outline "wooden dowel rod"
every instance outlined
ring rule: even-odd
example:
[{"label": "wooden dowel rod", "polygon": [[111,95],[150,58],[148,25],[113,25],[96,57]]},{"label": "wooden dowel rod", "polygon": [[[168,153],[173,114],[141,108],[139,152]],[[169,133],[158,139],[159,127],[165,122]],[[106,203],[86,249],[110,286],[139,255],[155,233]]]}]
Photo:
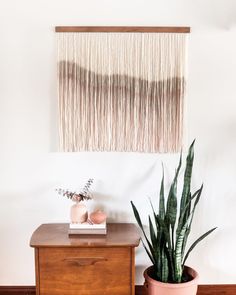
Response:
[{"label": "wooden dowel rod", "polygon": [[54,31],[59,33],[62,32],[92,32],[128,32],[153,33],[190,33],[190,27],[135,27],[129,26],[131,27],[117,26],[56,26]]}]

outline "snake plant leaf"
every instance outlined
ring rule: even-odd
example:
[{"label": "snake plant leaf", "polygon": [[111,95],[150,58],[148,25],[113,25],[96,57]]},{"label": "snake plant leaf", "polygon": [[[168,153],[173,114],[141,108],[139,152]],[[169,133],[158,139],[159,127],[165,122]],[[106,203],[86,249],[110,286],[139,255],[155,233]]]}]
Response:
[{"label": "snake plant leaf", "polygon": [[132,207],[134,214],[134,215],[139,226],[142,231],[149,248],[151,253],[154,258],[155,256],[155,252],[152,245],[147,236],[143,227],[143,225],[139,214],[138,211],[132,201],[131,202]]},{"label": "snake plant leaf", "polygon": [[197,205],[200,199],[202,193],[203,187],[203,183],[200,188],[198,193],[197,193],[193,208],[193,213],[190,223],[189,227],[191,227],[193,218],[195,211]]},{"label": "snake plant leaf", "polygon": [[173,232],[175,224],[176,223],[177,209],[177,181],[178,177],[182,162],[182,153],[181,153],[178,166],[173,180],[171,185],[167,201],[166,217],[166,221],[171,225],[172,229]]},{"label": "snake plant leaf", "polygon": [[132,201],[131,202],[132,207],[134,214],[134,215],[138,224],[142,231],[144,231],[140,216],[139,215],[138,210],[137,210],[135,205],[134,205]]},{"label": "snake plant leaf", "polygon": [[193,207],[192,212],[194,213],[191,215],[190,224],[189,222],[188,232],[190,232],[191,227],[194,215],[196,208],[201,196],[203,188],[203,184],[202,184],[196,196],[196,197]]},{"label": "snake plant leaf", "polygon": [[195,139],[190,146],[189,148],[187,157],[186,162],[186,166],[184,174],[184,181],[182,194],[180,208],[180,212],[182,212],[187,202],[188,197],[190,192],[191,182],[192,172],[194,156],[194,147]]},{"label": "snake plant leaf", "polygon": [[[154,220],[155,220],[156,232],[156,242],[157,246],[155,250],[156,253],[155,253],[157,256],[157,258],[158,262],[160,259],[160,255],[161,257],[160,252],[161,244],[163,233],[163,232],[158,223],[154,209],[151,199],[149,199],[151,206],[153,214]],[[159,267],[161,267],[159,262],[158,263]]]},{"label": "snake plant leaf", "polygon": [[182,247],[182,261],[184,256],[184,255],[187,243],[188,238],[190,231],[190,227],[188,227],[186,231]]},{"label": "snake plant leaf", "polygon": [[176,197],[177,188],[176,183],[173,183],[171,186],[168,198],[167,204],[166,217],[166,221],[170,224],[173,229],[174,226],[176,221],[177,211],[177,195]]},{"label": "snake plant leaf", "polygon": [[131,204],[133,209],[134,215],[139,226],[142,231],[146,241],[150,250],[152,254],[153,256],[154,254],[154,253],[152,245],[149,240],[147,236],[143,227],[143,225],[137,209],[132,201],[131,200]]},{"label": "snake plant leaf", "polygon": [[168,268],[168,260],[164,250],[163,248],[161,255],[162,267],[162,271],[161,278],[162,282],[168,282],[169,271]]},{"label": "snake plant leaf", "polygon": [[160,243],[162,244],[162,248],[165,247],[167,247],[168,259],[170,266],[170,273],[174,275],[174,268],[173,253],[172,249],[171,240],[170,234],[168,226],[165,222],[165,220],[162,220],[159,215],[156,215],[157,222],[159,223],[160,229],[161,234],[163,234],[163,238],[164,242]]},{"label": "snake plant leaf", "polygon": [[153,215],[155,222],[157,233],[157,237],[158,235],[159,229],[159,225],[156,218],[156,214],[154,208],[154,207],[150,198],[149,197],[149,201],[152,209]]},{"label": "snake plant leaf", "polygon": [[149,214],[149,227],[151,240],[153,247],[154,251],[156,251],[157,245],[157,239],[153,224],[151,218]]},{"label": "snake plant leaf", "polygon": [[149,230],[149,234],[146,234],[138,211],[132,201],[131,202],[132,208],[139,227],[142,230],[143,236],[142,242],[145,250],[154,266],[156,277],[159,280],[163,282],[179,283],[183,282],[183,273],[184,265],[191,252],[197,245],[201,241],[217,228],[213,228],[198,238],[190,247],[187,252],[185,251],[189,234],[191,230],[194,215],[202,194],[203,184],[193,195],[191,192],[191,183],[194,155],[194,145],[195,141],[193,141],[188,151],[185,167],[182,192],[179,206],[178,207],[177,194],[177,188],[178,178],[182,162],[182,151],[180,156],[179,163],[170,187],[167,198],[167,202],[165,202],[164,187],[164,170],[162,165],[163,172],[159,196],[159,209],[156,211],[150,199],[150,202],[152,210],[151,215],[148,216]]},{"label": "snake plant leaf", "polygon": [[175,264],[174,255],[173,257],[174,252],[173,249],[167,249],[167,254],[169,255],[167,255],[169,263],[169,275],[171,279],[171,281],[175,281]]},{"label": "snake plant leaf", "polygon": [[174,179],[176,181],[178,177],[181,167],[182,163],[182,152],[181,150],[179,162],[176,172]]},{"label": "snake plant leaf", "polygon": [[186,246],[188,237],[190,233],[193,219],[196,207],[200,199],[203,188],[203,183],[198,191],[193,207],[192,211],[193,213],[190,220],[189,225],[186,231],[185,238],[184,236],[184,241],[182,247],[182,258],[183,258],[185,251]]},{"label": "snake plant leaf", "polygon": [[176,278],[177,282],[181,283],[183,269],[182,264],[182,247],[187,228],[188,228],[188,224],[193,214],[193,210],[185,223],[182,228],[178,237],[176,241],[175,254],[175,270]]},{"label": "snake plant leaf", "polygon": [[183,265],[184,265],[188,257],[192,250],[196,247],[198,243],[204,239],[210,234],[214,231],[215,231],[217,227],[213,228],[208,231],[202,235],[192,244],[187,252],[183,261]]},{"label": "snake plant leaf", "polygon": [[165,237],[165,239],[168,245],[168,248],[172,249],[171,248],[171,243],[170,234],[167,226],[165,222],[161,219],[159,215],[156,215],[156,218],[159,225]]},{"label": "snake plant leaf", "polygon": [[162,164],[162,178],[160,192],[159,207],[159,214],[160,218],[164,220],[165,216],[165,205],[164,190],[164,169]]},{"label": "snake plant leaf", "polygon": [[161,248],[160,243],[157,251],[157,255],[156,268],[156,272],[158,279],[162,280],[161,279],[162,268],[161,259]]},{"label": "snake plant leaf", "polygon": [[158,239],[156,235],[152,221],[150,215],[149,216],[149,227],[151,240],[153,248],[152,255],[155,262],[155,264],[159,263],[159,254],[160,246],[158,242]]},{"label": "snake plant leaf", "polygon": [[142,238],[141,237],[141,241],[146,252],[150,259],[153,264],[154,265],[155,265],[155,261],[152,255],[146,246]]},{"label": "snake plant leaf", "polygon": [[187,203],[186,201],[187,205],[189,202],[189,207],[188,205],[186,213],[185,216],[186,214],[185,221],[187,219],[191,212],[191,207],[192,201],[191,203],[192,198],[192,194],[190,191],[188,198],[187,199]]},{"label": "snake plant leaf", "polygon": [[[203,186],[203,184],[189,199],[186,205],[185,206],[184,210],[180,213],[180,216],[176,233],[177,238],[186,220],[186,214],[188,218],[190,214],[191,213],[187,214],[190,208],[191,210],[191,204],[193,200],[197,197],[198,201],[199,201],[202,192]],[[198,202],[196,202],[195,206],[196,208],[196,206]]]}]

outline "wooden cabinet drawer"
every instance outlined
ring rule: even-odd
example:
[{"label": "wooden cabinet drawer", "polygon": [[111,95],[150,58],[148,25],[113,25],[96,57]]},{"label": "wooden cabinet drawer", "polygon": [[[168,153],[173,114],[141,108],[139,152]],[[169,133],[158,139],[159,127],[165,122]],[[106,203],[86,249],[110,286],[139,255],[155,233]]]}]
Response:
[{"label": "wooden cabinet drawer", "polygon": [[132,294],[131,269],[131,247],[116,247],[112,248],[39,248],[39,276],[40,280],[39,289],[40,295],[128,295]]}]

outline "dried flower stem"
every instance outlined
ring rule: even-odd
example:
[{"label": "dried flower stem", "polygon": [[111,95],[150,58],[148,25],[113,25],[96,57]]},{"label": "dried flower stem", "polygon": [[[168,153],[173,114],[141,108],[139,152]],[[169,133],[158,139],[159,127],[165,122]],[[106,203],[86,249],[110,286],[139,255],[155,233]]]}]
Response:
[{"label": "dried flower stem", "polygon": [[69,199],[73,201],[78,202],[86,200],[87,201],[92,199],[92,195],[90,191],[90,188],[93,182],[93,179],[90,178],[85,185],[82,190],[78,193],[75,191],[73,192],[68,190],[60,189],[62,188],[56,189],[56,190],[59,195],[61,195],[65,196]]}]

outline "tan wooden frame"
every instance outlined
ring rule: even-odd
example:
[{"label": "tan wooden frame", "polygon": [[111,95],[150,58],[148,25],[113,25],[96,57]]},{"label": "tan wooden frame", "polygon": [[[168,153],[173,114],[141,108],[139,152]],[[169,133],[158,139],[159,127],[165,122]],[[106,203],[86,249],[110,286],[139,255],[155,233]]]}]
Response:
[{"label": "tan wooden frame", "polygon": [[171,27],[153,26],[148,27],[136,26],[56,26],[55,28],[55,32],[69,32],[120,32],[130,32],[151,33],[190,33],[191,29],[190,27],[175,27],[169,26]]}]

